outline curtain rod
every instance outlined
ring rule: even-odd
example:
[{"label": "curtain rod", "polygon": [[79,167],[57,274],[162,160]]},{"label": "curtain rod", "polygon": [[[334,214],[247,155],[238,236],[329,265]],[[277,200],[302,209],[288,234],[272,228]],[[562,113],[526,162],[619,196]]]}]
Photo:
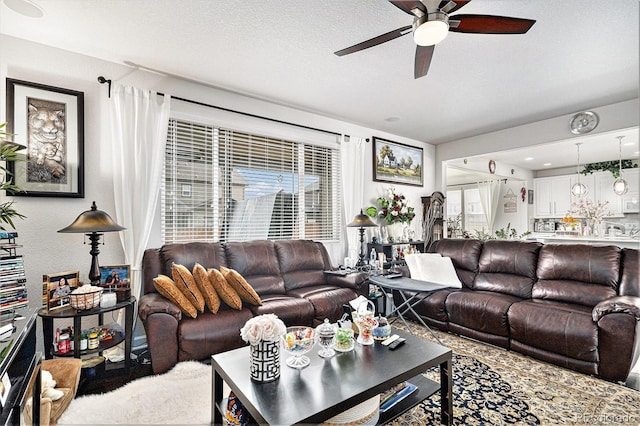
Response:
[{"label": "curtain rod", "polygon": [[488,183],[496,181],[503,181],[504,184],[506,184],[508,180],[507,178],[501,178],[503,179],[498,179],[483,181],[479,181],[466,183],[458,184],[447,185],[447,187],[467,186],[472,185],[476,185],[482,183]]},{"label": "curtain rod", "polygon": [[[281,124],[289,125],[297,127],[329,134],[337,136],[341,136],[343,134],[332,131],[299,124],[262,116],[250,113],[235,110],[190,99],[174,96],[170,96],[174,99],[197,105],[242,115],[254,118],[262,119]],[[108,93],[109,99],[111,94],[111,87],[112,81],[111,79],[107,79],[103,76],[98,76],[97,81],[101,84],[108,83]],[[190,81],[195,81],[183,77],[175,76],[175,77]],[[163,96],[166,95],[161,92],[157,92],[158,95]],[[345,139],[347,140],[351,137],[348,135],[344,135]],[[369,142],[369,138],[366,138],[366,142]]]}]

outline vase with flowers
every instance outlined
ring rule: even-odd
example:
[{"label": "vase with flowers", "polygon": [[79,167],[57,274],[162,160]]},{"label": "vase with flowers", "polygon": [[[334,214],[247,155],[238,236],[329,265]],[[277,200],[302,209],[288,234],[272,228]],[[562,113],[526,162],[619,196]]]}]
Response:
[{"label": "vase with flowers", "polygon": [[280,374],[280,341],[281,337],[286,331],[286,325],[274,314],[264,314],[252,318],[246,322],[239,332],[244,341],[250,344],[250,376],[253,381],[260,382],[270,382],[279,378]]},{"label": "vase with flowers", "polygon": [[585,225],[584,234],[588,236],[596,236],[600,233],[599,228],[603,221],[604,217],[612,216],[613,212],[607,208],[609,201],[602,201],[596,202],[590,198],[581,198],[571,204],[571,209],[568,215],[572,215],[582,217],[585,221]]},{"label": "vase with flowers", "polygon": [[372,217],[380,217],[386,228],[386,233],[390,242],[399,242],[403,238],[403,234],[406,234],[405,228],[408,227],[415,216],[414,208],[408,205],[408,201],[404,195],[395,191],[395,187],[391,187],[385,195],[377,198],[378,207],[372,206],[366,210],[367,214]]}]

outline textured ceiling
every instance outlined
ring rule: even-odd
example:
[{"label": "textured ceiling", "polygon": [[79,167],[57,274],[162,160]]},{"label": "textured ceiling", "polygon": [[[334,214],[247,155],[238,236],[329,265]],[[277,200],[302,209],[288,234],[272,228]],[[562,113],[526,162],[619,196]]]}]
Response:
[{"label": "textured ceiling", "polygon": [[460,13],[492,14],[534,19],[538,21],[526,35],[484,35],[452,33],[437,46],[428,76],[413,80],[414,45],[410,35],[352,55],[337,57],[332,52],[411,23],[411,17],[384,0],[244,0],[240,1],[178,0],[33,0],[45,10],[44,18],[32,19],[17,14],[2,3],[0,7],[0,32],[6,34],[121,63],[128,61],[250,95],[414,139],[435,144],[540,120],[638,97],[638,0],[526,0],[473,0]]}]

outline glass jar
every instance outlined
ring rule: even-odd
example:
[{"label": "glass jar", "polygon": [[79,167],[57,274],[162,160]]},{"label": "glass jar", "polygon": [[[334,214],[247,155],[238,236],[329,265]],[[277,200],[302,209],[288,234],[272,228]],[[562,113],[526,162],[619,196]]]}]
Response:
[{"label": "glass jar", "polygon": [[97,349],[99,345],[98,333],[96,332],[90,332],[88,336],[88,349]]},{"label": "glass jar", "polygon": [[88,348],[88,335],[86,332],[82,332],[84,333],[81,333],[80,344],[80,350],[87,350]]},{"label": "glass jar", "polygon": [[354,332],[352,328],[337,328],[336,333],[334,347],[335,350],[341,352],[347,352],[353,350],[354,346]]},{"label": "glass jar", "polygon": [[334,325],[331,324],[328,318],[325,318],[323,324],[319,325],[316,330],[318,338],[318,343],[322,349],[317,353],[321,357],[330,357],[336,354],[333,348],[335,339],[336,331]]}]

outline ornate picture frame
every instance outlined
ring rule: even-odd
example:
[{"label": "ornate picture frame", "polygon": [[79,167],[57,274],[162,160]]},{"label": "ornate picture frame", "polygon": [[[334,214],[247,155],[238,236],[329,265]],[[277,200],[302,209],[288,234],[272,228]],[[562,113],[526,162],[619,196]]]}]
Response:
[{"label": "ornate picture frame", "polygon": [[373,137],[373,181],[419,186],[423,186],[424,181],[423,160],[423,148],[408,145],[376,137]]},{"label": "ornate picture frame", "polygon": [[7,191],[7,195],[20,196],[84,198],[84,93],[77,91],[14,79],[6,78],[7,106],[7,131],[13,134],[13,142],[26,146],[25,161],[8,162],[7,167],[13,178],[13,183],[23,191]]}]

